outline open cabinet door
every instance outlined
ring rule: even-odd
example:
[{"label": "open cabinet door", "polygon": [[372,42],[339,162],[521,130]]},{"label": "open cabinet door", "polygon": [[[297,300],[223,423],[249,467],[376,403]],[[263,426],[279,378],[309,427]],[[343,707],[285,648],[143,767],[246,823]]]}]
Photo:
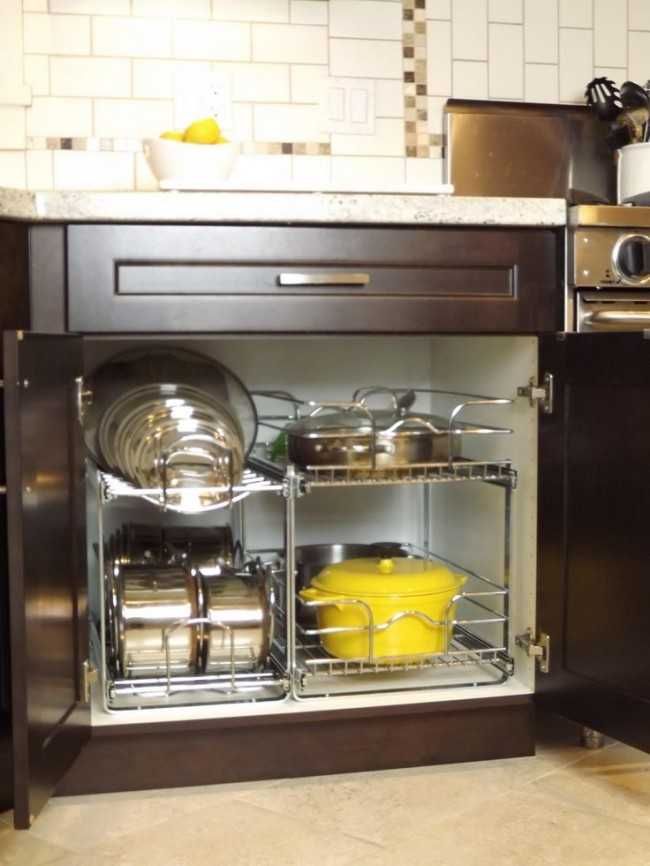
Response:
[{"label": "open cabinet door", "polygon": [[7,332],[4,336],[4,387],[11,657],[14,811],[16,828],[27,828],[53,792],[55,786],[79,752],[89,733],[89,711],[84,699],[82,674],[88,649],[84,550],[83,455],[76,394],[76,378],[83,373],[80,337]]},{"label": "open cabinet door", "polygon": [[541,339],[540,374],[552,373],[555,381],[553,414],[541,414],[540,439],[540,544],[538,610],[538,630],[550,636],[550,672],[537,675],[537,693],[542,705],[582,724],[650,752],[650,342],[642,333],[626,334],[569,334],[563,338],[550,337]]}]

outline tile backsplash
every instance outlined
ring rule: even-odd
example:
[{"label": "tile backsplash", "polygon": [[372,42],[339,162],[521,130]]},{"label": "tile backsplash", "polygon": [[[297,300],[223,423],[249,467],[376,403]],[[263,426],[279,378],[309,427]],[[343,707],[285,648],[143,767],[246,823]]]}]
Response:
[{"label": "tile backsplash", "polygon": [[[620,82],[629,77],[644,83],[650,75],[650,0],[0,0],[7,51],[0,34],[0,185],[37,189],[157,189],[141,152],[142,140],[180,124],[193,104],[192,81],[227,80],[226,127],[232,138],[242,143],[234,180],[251,185],[320,188],[327,184],[369,190],[391,184],[423,189],[441,181],[441,109],[448,96],[556,102],[581,102],[586,82],[595,74],[605,74]],[[320,104],[325,78],[364,79],[374,92],[374,129],[373,133],[325,132]]]}]

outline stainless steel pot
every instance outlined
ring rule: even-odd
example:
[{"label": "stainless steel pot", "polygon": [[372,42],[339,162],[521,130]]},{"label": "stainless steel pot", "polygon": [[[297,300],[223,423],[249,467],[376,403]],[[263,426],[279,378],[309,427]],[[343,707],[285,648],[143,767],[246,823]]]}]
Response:
[{"label": "stainless steel pot", "polygon": [[273,599],[269,581],[265,572],[261,568],[248,578],[227,569],[215,569],[213,574],[203,569],[201,575],[206,619],[210,621],[205,633],[205,673],[255,670],[261,667],[268,657],[273,636]]},{"label": "stainless steel pot", "polygon": [[[165,507],[185,513],[190,513],[227,505],[230,500],[230,487],[240,481],[247,455],[254,443],[257,427],[257,418],[253,402],[243,384],[226,368],[209,358],[179,349],[155,346],[123,353],[97,368],[84,383],[81,415],[87,447],[100,467],[146,490],[162,490]],[[152,501],[160,504],[160,495],[151,493]]]},{"label": "stainless steel pot", "polygon": [[229,526],[202,527],[198,526],[176,527],[164,527],[133,523],[126,523],[111,535],[107,548],[107,558],[118,564],[172,566],[183,566],[196,569],[227,565],[233,565],[235,554],[232,531]]},{"label": "stainless steel pot", "polygon": [[[316,408],[311,415],[287,426],[289,461],[300,467],[319,466],[349,467],[382,469],[419,463],[429,463],[447,460],[450,454],[449,420],[437,416],[411,413],[408,405],[389,389],[371,389],[365,396],[348,404],[325,404]],[[392,399],[392,408],[376,410],[368,408],[367,397],[376,392],[388,392]]]},{"label": "stainless steel pot", "polygon": [[109,626],[115,667],[118,675],[127,678],[167,676],[166,641],[169,649],[169,671],[172,675],[187,676],[199,672],[204,631],[203,624],[184,625],[182,621],[200,618],[202,607],[202,589],[197,578],[184,569],[135,565],[115,565],[107,576],[108,590]]}]

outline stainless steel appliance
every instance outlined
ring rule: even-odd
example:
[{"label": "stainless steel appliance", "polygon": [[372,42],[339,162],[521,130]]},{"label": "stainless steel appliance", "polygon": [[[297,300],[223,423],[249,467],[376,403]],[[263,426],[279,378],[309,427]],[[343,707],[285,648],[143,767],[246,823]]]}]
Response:
[{"label": "stainless steel appliance", "polygon": [[570,209],[569,224],[567,329],[582,332],[642,331],[650,328],[650,208],[627,206],[577,206]]}]

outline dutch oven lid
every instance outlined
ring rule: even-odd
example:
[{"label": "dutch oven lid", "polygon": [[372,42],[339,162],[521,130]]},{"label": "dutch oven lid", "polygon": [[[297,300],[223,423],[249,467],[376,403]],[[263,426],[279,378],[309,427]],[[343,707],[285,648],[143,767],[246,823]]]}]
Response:
[{"label": "dutch oven lid", "polygon": [[375,596],[415,596],[458,591],[467,578],[462,575],[455,573],[445,566],[428,560],[405,558],[386,559],[372,558],[352,559],[330,565],[317,575],[311,582],[314,587],[332,594],[355,597]]}]

